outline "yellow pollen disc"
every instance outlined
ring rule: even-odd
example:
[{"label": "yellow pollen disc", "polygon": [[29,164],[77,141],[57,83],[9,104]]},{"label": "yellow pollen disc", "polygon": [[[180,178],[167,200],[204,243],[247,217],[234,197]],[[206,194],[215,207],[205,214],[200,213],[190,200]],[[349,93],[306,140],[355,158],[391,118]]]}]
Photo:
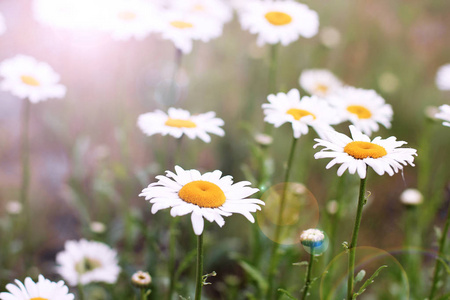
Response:
[{"label": "yellow pollen disc", "polygon": [[93,259],[85,257],[75,265],[75,269],[78,274],[84,274],[102,266],[101,262],[95,259]]},{"label": "yellow pollen disc", "polygon": [[292,108],[285,113],[292,115],[293,116],[295,120],[299,120],[304,117],[308,116],[312,116],[314,120],[315,119],[316,119],[315,115],[311,113],[308,111],[300,109]]},{"label": "yellow pollen disc", "polygon": [[215,208],[219,207],[225,203],[226,198],[224,193],[220,187],[213,183],[206,181],[199,180],[197,181],[193,181],[183,186],[178,193],[178,195],[183,201],[197,205],[200,207],[211,208]]},{"label": "yellow pollen disc", "polygon": [[30,300],[49,300],[47,298],[37,297],[33,297],[35,298],[31,298]]},{"label": "yellow pollen disc", "polygon": [[329,88],[328,87],[328,86],[322,84],[318,84],[315,89],[316,89],[316,91],[323,93],[327,93]]},{"label": "yellow pollen disc", "polygon": [[175,119],[169,118],[165,123],[165,125],[173,127],[182,128],[193,128],[197,127],[196,123],[193,122],[189,120]]},{"label": "yellow pollen disc", "polygon": [[181,29],[192,28],[193,26],[193,24],[191,23],[180,21],[174,21],[169,23],[174,27]]},{"label": "yellow pollen disc", "polygon": [[40,86],[40,82],[38,80],[31,76],[26,75],[22,75],[21,78],[22,82],[28,85],[33,86]]},{"label": "yellow pollen disc", "polygon": [[266,17],[267,21],[273,25],[278,26],[286,25],[292,22],[292,17],[289,15],[283,12],[272,11],[274,12],[269,12],[265,14],[265,19]]},{"label": "yellow pollen disc", "polygon": [[123,20],[126,21],[130,21],[136,19],[137,15],[133,12],[126,11],[118,13],[118,18]]},{"label": "yellow pollen disc", "polygon": [[388,154],[384,147],[378,145],[373,143],[360,141],[355,141],[347,144],[344,148],[344,152],[357,159],[362,159],[370,157],[375,159],[380,158]]},{"label": "yellow pollen disc", "polygon": [[371,118],[372,114],[368,109],[362,106],[356,105],[352,105],[347,107],[347,111],[349,111],[349,112],[357,115],[359,119],[367,119]]}]

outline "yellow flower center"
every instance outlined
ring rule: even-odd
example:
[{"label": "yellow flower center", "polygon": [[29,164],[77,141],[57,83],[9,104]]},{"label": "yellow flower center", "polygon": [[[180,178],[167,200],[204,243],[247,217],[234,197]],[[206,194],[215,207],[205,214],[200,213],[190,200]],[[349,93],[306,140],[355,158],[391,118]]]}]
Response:
[{"label": "yellow flower center", "polygon": [[101,262],[95,259],[85,257],[75,265],[75,269],[78,274],[84,274],[102,266]]},{"label": "yellow flower center", "polygon": [[359,119],[367,119],[371,118],[372,115],[370,111],[366,108],[362,106],[356,105],[352,105],[347,107],[347,111],[349,111],[349,112],[357,115]]},{"label": "yellow flower center", "polygon": [[137,16],[136,13],[127,11],[123,11],[118,13],[118,18],[123,20],[126,21],[130,21],[136,19]]},{"label": "yellow flower center", "polygon": [[49,300],[47,298],[37,297],[33,297],[35,298],[31,298],[30,300]]},{"label": "yellow flower center", "polygon": [[194,24],[182,21],[174,21],[169,23],[174,27],[181,29],[192,28]]},{"label": "yellow flower center", "polygon": [[329,89],[328,86],[321,84],[317,84],[316,88],[315,88],[317,92],[324,93],[324,94],[328,92]]},{"label": "yellow flower center", "polygon": [[293,116],[295,120],[299,120],[304,117],[308,116],[312,116],[314,120],[315,119],[316,119],[315,115],[311,113],[308,111],[300,109],[292,108],[285,113],[292,115]]},{"label": "yellow flower center", "polygon": [[283,12],[272,11],[274,12],[269,12],[265,14],[265,17],[270,24],[277,26],[282,26],[291,23],[292,19],[293,18],[289,15]]},{"label": "yellow flower center", "polygon": [[182,128],[193,128],[197,127],[196,123],[193,122],[189,120],[178,119],[174,119],[170,118],[165,122],[165,125],[173,127]]},{"label": "yellow flower center", "polygon": [[357,159],[362,159],[370,157],[375,159],[380,158],[388,154],[384,147],[378,145],[373,143],[360,141],[354,141],[349,143],[344,147],[344,152]]},{"label": "yellow flower center", "polygon": [[40,86],[40,82],[32,76],[25,75],[21,76],[22,83],[32,86]]},{"label": "yellow flower center", "polygon": [[206,181],[199,180],[190,182],[183,186],[178,193],[179,197],[186,202],[194,204],[200,207],[211,208],[216,208],[220,206],[225,203],[226,198],[224,193],[220,187],[213,183]]}]

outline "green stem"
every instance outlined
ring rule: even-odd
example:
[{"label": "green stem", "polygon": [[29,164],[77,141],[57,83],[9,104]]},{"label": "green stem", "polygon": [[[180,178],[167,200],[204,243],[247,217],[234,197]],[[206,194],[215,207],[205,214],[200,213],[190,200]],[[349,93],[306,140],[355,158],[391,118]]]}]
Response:
[{"label": "green stem", "polygon": [[169,94],[168,98],[169,98],[167,103],[170,104],[167,106],[173,106],[177,101],[177,82],[176,84],[177,75],[181,66],[183,54],[182,51],[177,48],[176,47],[175,58],[175,64],[174,69],[172,75],[170,86]]},{"label": "green stem", "polygon": [[140,291],[141,291],[140,295],[141,293],[141,300],[147,300],[147,295],[146,290],[145,288],[141,288]]},{"label": "green stem", "polygon": [[302,296],[302,300],[306,299],[311,283],[311,279],[312,267],[314,260],[314,247],[311,247],[310,260],[309,264],[308,265],[307,275],[306,278],[305,285]]},{"label": "green stem", "polygon": [[27,268],[31,266],[31,261],[30,257],[31,253],[28,252],[30,247],[29,226],[30,213],[29,200],[30,172],[30,156],[29,133],[30,114],[31,110],[31,104],[29,100],[25,98],[22,118],[21,149],[22,170],[22,174],[20,194],[20,199],[23,209],[23,216],[22,220],[23,228],[24,253],[25,261],[25,267]]},{"label": "green stem", "polygon": [[353,296],[354,284],[354,274],[355,266],[356,250],[358,234],[361,222],[362,214],[363,207],[365,203],[365,192],[366,188],[367,174],[366,177],[361,179],[357,211],[351,242],[349,246],[349,257],[348,272],[349,270],[348,276],[347,299],[352,300]]},{"label": "green stem", "polygon": [[276,91],[276,74],[278,59],[278,44],[276,44],[271,46],[270,50],[270,54],[269,75],[269,81],[268,85],[269,89],[269,94],[271,93],[275,93]]},{"label": "green stem", "polygon": [[[438,258],[443,254],[445,250],[446,240],[450,225],[450,205],[447,213],[447,217],[442,234],[441,238],[439,243]],[[438,289],[437,286],[438,280],[439,282],[439,278],[441,267],[441,262],[437,259],[436,259],[434,271],[433,280],[428,300],[433,300],[434,297]]]},{"label": "green stem", "polygon": [[196,283],[195,300],[200,300],[201,298],[201,294],[203,283],[202,278],[203,274],[203,233],[197,237],[197,258],[196,279]]},{"label": "green stem", "polygon": [[169,261],[168,265],[169,269],[170,282],[169,285],[168,300],[171,300],[174,291],[176,280],[175,276],[176,272],[175,268],[176,250],[176,240],[177,232],[178,218],[171,218],[170,228],[169,235],[170,233],[169,248]]},{"label": "green stem", "polygon": [[281,223],[283,215],[288,184],[291,169],[295,151],[296,145],[299,138],[293,138],[288,160],[286,171],[284,179],[284,184],[280,200],[280,204],[278,213],[276,226],[273,246],[271,252],[269,268],[268,286],[267,295],[268,300],[272,298],[273,283],[276,270],[276,265],[278,256],[277,253],[279,246],[279,241],[281,233]]},{"label": "green stem", "polygon": [[80,283],[77,285],[78,291],[79,300],[83,300],[85,299],[83,285]]}]

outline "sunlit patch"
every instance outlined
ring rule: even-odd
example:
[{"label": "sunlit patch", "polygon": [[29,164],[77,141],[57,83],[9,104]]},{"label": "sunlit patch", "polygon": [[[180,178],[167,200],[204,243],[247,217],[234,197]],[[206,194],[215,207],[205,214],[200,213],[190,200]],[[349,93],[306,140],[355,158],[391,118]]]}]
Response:
[{"label": "sunlit patch", "polygon": [[89,272],[102,266],[101,262],[95,259],[94,259],[86,257],[75,265],[75,269],[78,274],[84,274]]},{"label": "sunlit patch", "polygon": [[384,147],[378,145],[373,143],[360,141],[349,142],[344,148],[344,151],[351,156],[357,159],[362,159],[370,157],[375,159],[380,158],[388,154]]},{"label": "sunlit patch", "polygon": [[293,108],[290,108],[286,113],[293,116],[295,120],[299,120],[304,117],[308,116],[312,116],[314,120],[315,118],[316,120],[316,116],[310,112],[305,110]]},{"label": "sunlit patch", "polygon": [[136,13],[128,11],[121,11],[123,12],[119,12],[117,16],[120,19],[126,21],[131,21],[136,19],[137,17]]},{"label": "sunlit patch", "polygon": [[213,183],[206,181],[199,180],[190,182],[183,186],[178,193],[179,197],[186,202],[191,203],[197,205],[201,207],[211,208],[215,208],[219,207],[225,203],[226,198],[224,193],[220,187]]},{"label": "sunlit patch", "polygon": [[205,9],[205,7],[203,5],[199,4],[198,4],[194,6],[193,9],[195,11],[204,11]]},{"label": "sunlit patch", "polygon": [[354,114],[358,116],[359,119],[367,119],[371,118],[372,114],[368,109],[362,106],[358,105],[351,105],[347,107],[347,111]]},{"label": "sunlit patch", "polygon": [[320,93],[326,94],[328,92],[329,88],[327,85],[321,84],[317,84],[315,88],[316,91]]},{"label": "sunlit patch", "polygon": [[181,29],[191,28],[194,27],[192,23],[190,23],[182,21],[173,21],[169,23],[174,27]]},{"label": "sunlit patch", "polygon": [[50,300],[48,298],[36,297],[32,298],[29,300]]},{"label": "sunlit patch", "polygon": [[31,76],[25,75],[20,76],[21,80],[24,84],[37,87],[38,86],[40,86],[40,82],[38,80]]},{"label": "sunlit patch", "polygon": [[170,118],[165,122],[165,125],[172,127],[183,128],[193,128],[197,127],[196,123],[193,122],[189,120],[178,119],[174,119]]},{"label": "sunlit patch", "polygon": [[277,26],[281,26],[286,25],[292,22],[292,17],[289,15],[283,12],[272,11],[274,12],[269,12],[265,14],[265,17],[270,24]]}]

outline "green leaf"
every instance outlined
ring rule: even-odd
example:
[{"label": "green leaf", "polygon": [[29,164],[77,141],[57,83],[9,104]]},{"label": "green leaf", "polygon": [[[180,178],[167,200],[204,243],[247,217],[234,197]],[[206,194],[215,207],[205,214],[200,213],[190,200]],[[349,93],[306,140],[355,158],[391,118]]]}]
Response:
[{"label": "green leaf", "polygon": [[437,299],[438,300],[446,300],[450,299],[450,293],[448,293],[444,295]]},{"label": "green leaf", "polygon": [[353,300],[355,299],[363,293],[369,285],[373,283],[375,278],[376,278],[381,271],[382,269],[387,267],[387,265],[382,265],[384,266],[379,267],[369,279],[365,281],[365,282],[361,287],[357,293],[353,294],[352,298]]},{"label": "green leaf", "polygon": [[296,300],[296,298],[291,295],[287,290],[283,289],[279,288],[281,289],[276,290],[279,292],[283,294],[290,299]]},{"label": "green leaf", "polygon": [[366,271],[365,270],[361,270],[356,276],[355,279],[355,283],[358,282],[362,281],[364,278],[366,274]]},{"label": "green leaf", "polygon": [[450,268],[448,264],[447,264],[445,260],[440,257],[435,258],[443,265],[447,273],[450,274]]},{"label": "green leaf", "polygon": [[254,267],[246,262],[244,261],[239,261],[239,264],[244,270],[257,284],[261,291],[265,294],[268,288],[268,284],[266,280],[259,270]]}]

